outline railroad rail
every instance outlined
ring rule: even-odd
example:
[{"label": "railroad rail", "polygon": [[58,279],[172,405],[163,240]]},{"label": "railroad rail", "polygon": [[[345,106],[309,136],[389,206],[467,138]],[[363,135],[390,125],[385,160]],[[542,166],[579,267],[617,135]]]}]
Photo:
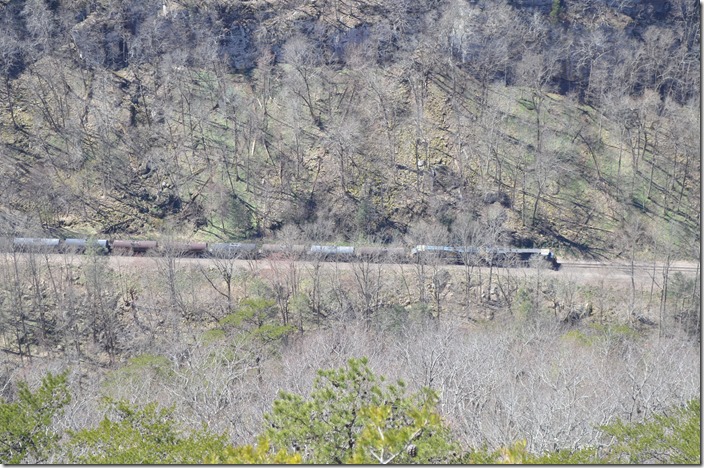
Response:
[{"label": "railroad rail", "polygon": [[628,272],[632,269],[636,271],[656,271],[661,272],[666,269],[670,272],[697,273],[701,268],[696,264],[688,264],[681,262],[672,262],[668,265],[662,262],[636,262],[632,266],[630,262],[616,262],[610,261],[606,262],[598,261],[581,261],[561,260],[560,263],[561,268],[570,269],[601,269],[616,270]]}]

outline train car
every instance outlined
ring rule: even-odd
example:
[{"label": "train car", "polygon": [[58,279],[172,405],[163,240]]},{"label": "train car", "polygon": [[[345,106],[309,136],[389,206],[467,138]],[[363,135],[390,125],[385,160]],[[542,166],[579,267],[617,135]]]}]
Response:
[{"label": "train car", "polygon": [[257,245],[253,243],[214,243],[208,245],[207,253],[211,256],[217,258],[237,258],[250,259],[258,257]]},{"label": "train car", "polygon": [[482,249],[480,256],[483,264],[488,265],[502,267],[509,267],[528,266],[530,259],[534,253],[526,252],[534,249],[516,249],[504,247],[488,247]]},{"label": "train car", "polygon": [[168,255],[175,256],[198,257],[204,256],[207,252],[207,244],[203,242],[181,243],[183,242],[171,242],[163,243],[159,243],[159,252]]},{"label": "train car", "polygon": [[61,244],[61,252],[84,254],[88,251],[100,254],[105,254],[109,253],[108,240],[98,239],[74,238],[66,238]]},{"label": "train car", "polygon": [[476,247],[466,246],[460,247],[454,247],[452,248],[457,257],[458,262],[462,264],[472,265],[476,265],[480,261],[481,255],[481,249]]},{"label": "train car", "polygon": [[355,254],[358,259],[364,261],[368,261],[378,263],[407,263],[409,258],[407,251],[402,247],[367,247],[359,247],[355,248]]},{"label": "train car", "polygon": [[432,259],[454,264],[460,264],[462,261],[460,254],[455,247],[445,246],[421,245],[416,245],[411,251],[411,256],[416,262],[427,261]]},{"label": "train car", "polygon": [[307,254],[312,259],[338,261],[350,261],[354,255],[354,247],[352,246],[317,245],[311,245],[311,246]]},{"label": "train car", "polygon": [[13,238],[13,247],[15,251],[22,252],[58,252],[60,245],[60,239],[56,238]]},{"label": "train car", "polygon": [[532,259],[539,258],[547,262],[551,268],[558,270],[559,266],[554,255],[550,249],[530,248],[489,248],[484,250],[484,258],[486,262],[498,266],[506,267],[515,266],[530,266]]},{"label": "train car", "polygon": [[261,256],[274,259],[282,259],[286,258],[291,259],[298,259],[304,257],[306,253],[306,246],[301,244],[263,244],[260,250]]},{"label": "train car", "polygon": [[479,264],[505,267],[520,266],[529,266],[532,259],[538,257],[548,262],[551,268],[558,270],[559,266],[554,255],[549,249],[527,248],[491,247],[480,248],[468,246],[461,247],[447,246],[417,245],[411,251],[412,258],[416,261],[435,259],[442,262],[454,264]]},{"label": "train car", "polygon": [[541,249],[540,255],[542,259],[549,263],[550,267],[554,270],[559,270],[560,265],[555,254],[549,249]]},{"label": "train car", "polygon": [[149,252],[156,251],[158,245],[156,241],[147,241],[125,240],[114,240],[109,243],[111,251],[119,255],[127,255],[131,254],[136,255],[143,255]]}]

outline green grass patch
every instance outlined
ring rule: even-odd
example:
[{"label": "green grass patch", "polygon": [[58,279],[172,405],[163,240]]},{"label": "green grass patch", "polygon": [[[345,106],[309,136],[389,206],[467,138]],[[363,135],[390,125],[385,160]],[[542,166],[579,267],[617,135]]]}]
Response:
[{"label": "green grass patch", "polygon": [[214,329],[208,330],[201,334],[201,338],[204,344],[208,344],[219,341],[225,338],[226,334],[224,330],[218,328]]},{"label": "green grass patch", "polygon": [[122,367],[111,372],[107,375],[103,385],[108,388],[113,387],[129,385],[133,381],[139,381],[151,375],[160,379],[169,378],[174,375],[171,361],[163,355],[143,354],[129,359],[127,363]]},{"label": "green grass patch", "polygon": [[529,111],[533,111],[537,108],[536,107],[533,101],[526,99],[522,98],[517,101],[523,108],[524,108]]}]

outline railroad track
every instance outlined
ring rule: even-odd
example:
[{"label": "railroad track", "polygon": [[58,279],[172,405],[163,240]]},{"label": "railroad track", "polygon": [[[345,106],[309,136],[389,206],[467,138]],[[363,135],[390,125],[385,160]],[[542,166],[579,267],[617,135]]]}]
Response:
[{"label": "railroad track", "polygon": [[[596,269],[615,270],[626,272],[630,272],[632,267],[630,263],[625,263],[589,261],[559,261],[560,268],[589,269],[598,270]],[[678,272],[696,274],[699,270],[699,266],[695,263],[674,262],[670,264],[668,268],[670,273]],[[656,264],[639,262],[633,265],[633,269],[638,272],[649,271],[653,271],[662,272],[667,266],[660,262],[654,263]]]}]

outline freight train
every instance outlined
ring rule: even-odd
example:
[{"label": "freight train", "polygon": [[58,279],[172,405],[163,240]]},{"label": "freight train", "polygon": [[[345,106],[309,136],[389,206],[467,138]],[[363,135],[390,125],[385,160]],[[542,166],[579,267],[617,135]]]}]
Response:
[{"label": "freight train", "polygon": [[[92,252],[105,255],[144,255],[251,259],[272,258],[292,258],[304,260],[339,261],[372,261],[382,263],[416,263],[426,261],[436,261],[441,263],[452,264],[507,266],[528,266],[532,259],[541,259],[551,268],[556,270],[560,267],[556,257],[550,249],[500,247],[471,247],[420,245],[410,247],[364,246],[359,247],[349,246],[306,244],[209,243],[201,242],[192,242],[186,243],[144,240],[100,239],[74,238],[61,239],[55,238],[12,238],[10,247],[17,252],[81,253]],[[5,244],[9,244],[9,239],[5,239]]]}]

